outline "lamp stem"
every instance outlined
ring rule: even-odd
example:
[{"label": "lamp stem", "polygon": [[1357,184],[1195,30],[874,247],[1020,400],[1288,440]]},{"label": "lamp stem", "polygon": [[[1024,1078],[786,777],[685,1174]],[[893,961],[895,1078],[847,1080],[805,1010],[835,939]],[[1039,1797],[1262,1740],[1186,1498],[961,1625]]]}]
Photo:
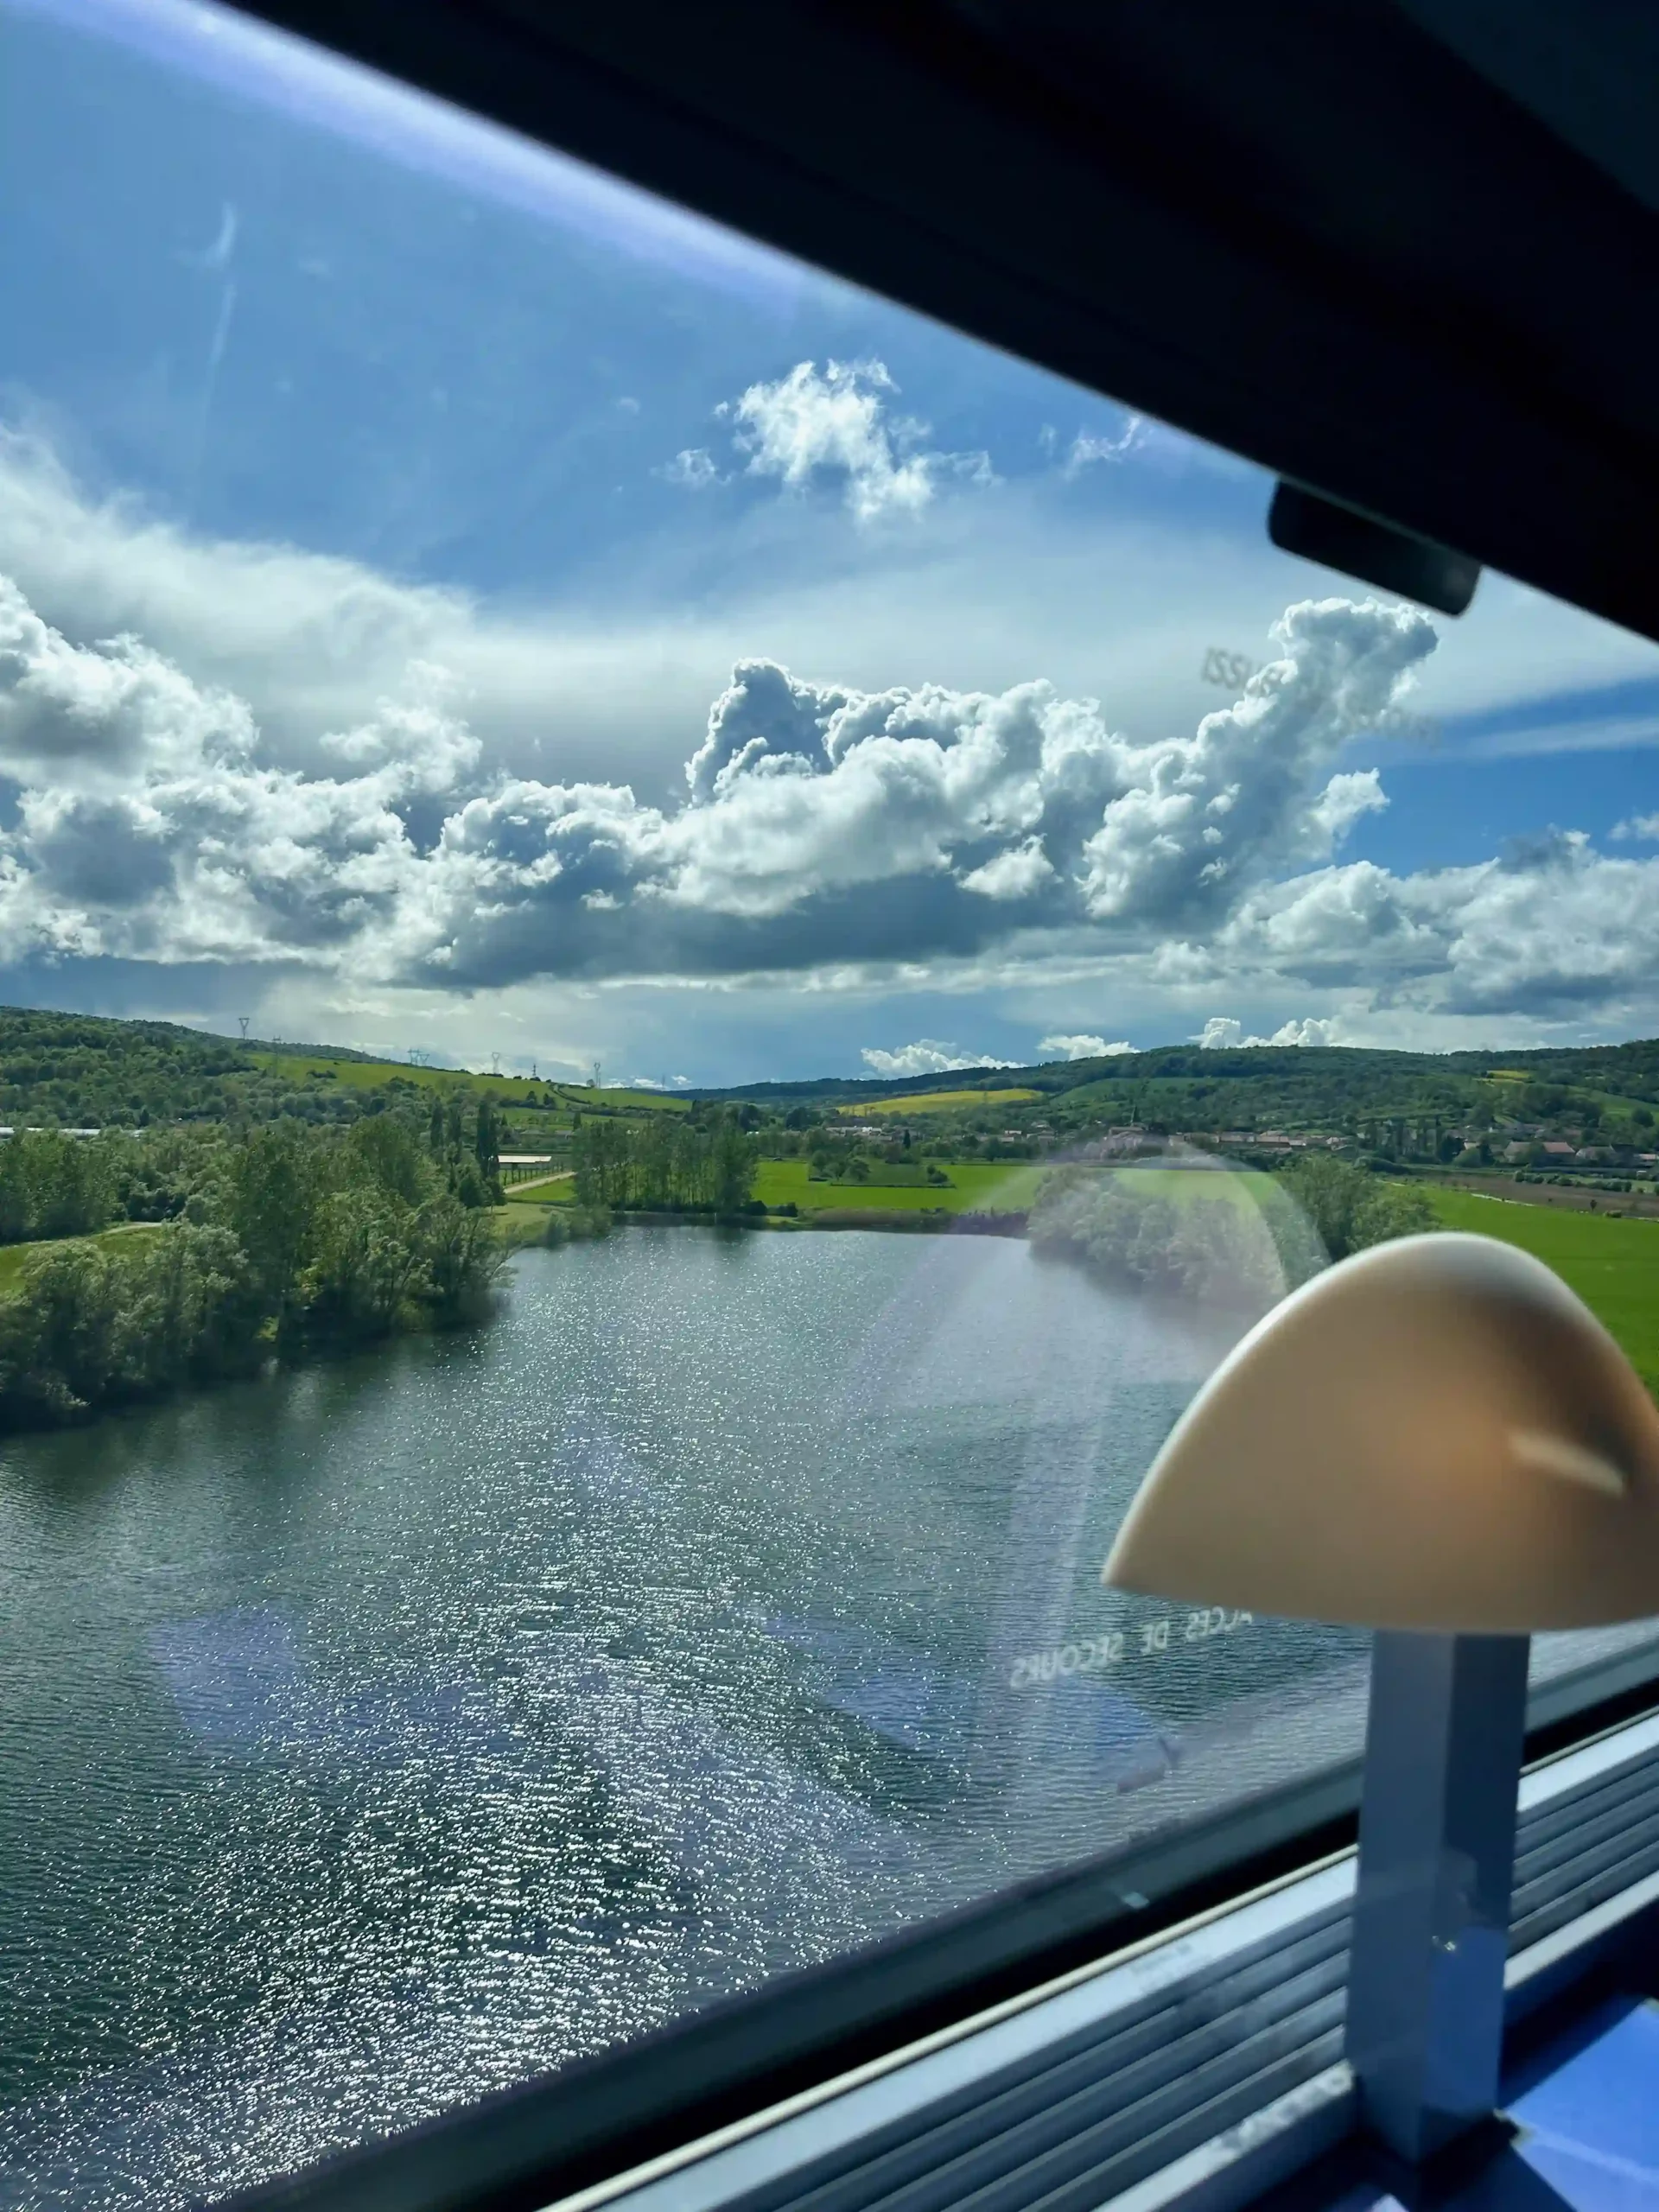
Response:
[{"label": "lamp stem", "polygon": [[1498,2091],[1518,1786],[1524,1735],[1529,1638],[1379,1630],[1374,1640],[1347,2010],[1346,2044],[1368,2126],[1400,2157],[1417,2164],[1493,2113]]}]

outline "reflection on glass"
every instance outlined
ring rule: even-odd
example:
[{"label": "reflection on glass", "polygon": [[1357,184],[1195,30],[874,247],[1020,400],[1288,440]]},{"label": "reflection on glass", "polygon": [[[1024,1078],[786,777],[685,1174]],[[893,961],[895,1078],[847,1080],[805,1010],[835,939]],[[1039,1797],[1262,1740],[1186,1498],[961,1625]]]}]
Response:
[{"label": "reflection on glass", "polygon": [[[8,48],[0,219],[0,2198],[115,2207],[194,2202],[518,2081],[1033,1877],[1172,1838],[1356,1754],[1366,1655],[1356,1635],[1109,1593],[1099,1572],[1128,1500],[1184,1404],[1242,1332],[1312,1270],[1385,1236],[1481,1226],[1551,1258],[1646,1363],[1659,1052],[1598,1046],[1645,1025],[1653,903],[1632,729],[1659,700],[1650,650],[1491,576],[1458,629],[1294,563],[1268,546],[1256,471],[266,32],[161,2],[0,0]],[[1540,1643],[1541,1678],[1627,1651],[1642,1629]]]}]

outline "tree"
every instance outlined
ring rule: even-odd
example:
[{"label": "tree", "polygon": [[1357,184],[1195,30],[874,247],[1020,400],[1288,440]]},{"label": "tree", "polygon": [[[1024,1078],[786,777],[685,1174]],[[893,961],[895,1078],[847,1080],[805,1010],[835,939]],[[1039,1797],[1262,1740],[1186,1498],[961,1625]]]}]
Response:
[{"label": "tree", "polygon": [[114,1211],[113,1171],[120,1146],[116,1140],[73,1138],[52,1131],[26,1131],[0,1143],[0,1242],[14,1242],[34,1237],[60,1237],[88,1234],[105,1225]]},{"label": "tree", "polygon": [[755,1148],[741,1123],[734,1117],[722,1116],[711,1134],[711,1200],[716,1212],[728,1216],[741,1213],[749,1203],[756,1169]]},{"label": "tree", "polygon": [[[413,1126],[393,1109],[363,1119],[345,1134],[311,1133],[290,1122],[228,1141],[173,1132],[149,1141],[168,1203],[188,1182],[183,1217],[107,1245],[83,1237],[44,1244],[26,1260],[16,1296],[0,1301],[0,1426],[60,1421],[221,1375],[249,1371],[272,1343],[290,1352],[309,1338],[355,1343],[430,1319],[443,1324],[483,1310],[504,1259],[490,1216],[435,1188],[438,1174]],[[25,1218],[34,1203],[29,1163],[44,1160],[61,1189],[63,1160],[79,1178],[79,1154],[99,1148],[54,1137],[49,1145],[0,1156],[0,1185],[18,1194]],[[121,1177],[147,1205],[129,1148],[118,1151]],[[465,1159],[461,1176],[479,1185],[476,1161]]]},{"label": "tree", "polygon": [[446,1193],[429,1201],[421,1214],[419,1227],[427,1287],[435,1318],[441,1325],[453,1324],[481,1312],[508,1259],[486,1214],[464,1207],[455,1197]]},{"label": "tree", "polygon": [[372,1184],[358,1183],[329,1192],[318,1210],[313,1252],[298,1281],[307,1329],[312,1333],[350,1343],[387,1334],[398,1324],[405,1301],[420,1288],[423,1255],[409,1205],[391,1193]]},{"label": "tree", "polygon": [[122,1300],[116,1262],[94,1243],[69,1243],[29,1255],[16,1294],[0,1304],[0,1398],[13,1417],[61,1419],[83,1411],[108,1395],[115,1374]]},{"label": "tree", "polygon": [[403,1122],[388,1113],[359,1121],[351,1130],[346,1140],[348,1153],[370,1180],[410,1205],[417,1205],[429,1195],[431,1174],[412,1130]]},{"label": "tree", "polygon": [[480,1176],[487,1185],[499,1181],[499,1120],[493,1103],[486,1096],[480,1100],[475,1117],[474,1153]]},{"label": "tree", "polygon": [[1281,1186],[1295,1200],[1299,1212],[1318,1237],[1327,1258],[1335,1262],[1353,1252],[1398,1236],[1426,1231],[1434,1227],[1433,1213],[1421,1195],[1404,1185],[1383,1181],[1360,1168],[1329,1155],[1311,1154],[1295,1162],[1281,1178]]},{"label": "tree", "polygon": [[176,1387],[186,1381],[245,1371],[256,1360],[264,1314],[247,1256],[231,1231],[220,1226],[173,1224],[118,1262],[124,1276],[116,1357],[120,1395],[143,1395]]},{"label": "tree", "polygon": [[661,1211],[673,1205],[677,1196],[675,1181],[675,1152],[673,1131],[666,1115],[653,1115],[639,1133],[634,1147],[635,1194],[641,1207]]},{"label": "tree", "polygon": [[589,1116],[576,1134],[573,1151],[575,1196],[580,1205],[607,1210],[627,1205],[631,1181],[628,1138],[626,1125],[610,1116]]},{"label": "tree", "polygon": [[1133,1178],[1077,1168],[1062,1170],[1047,1180],[1030,1217],[1030,1235],[1036,1248],[1071,1255],[1117,1283],[1234,1309],[1265,1310],[1284,1292],[1286,1274],[1277,1243],[1266,1218],[1255,1208],[1237,1205],[1226,1189],[1194,1192],[1180,1203],[1138,1186]]},{"label": "tree", "polygon": [[308,1253],[324,1183],[319,1157],[300,1131],[290,1125],[258,1129],[234,1147],[226,1181],[225,1219],[245,1253],[264,1306],[282,1325],[295,1298],[300,1272]]}]

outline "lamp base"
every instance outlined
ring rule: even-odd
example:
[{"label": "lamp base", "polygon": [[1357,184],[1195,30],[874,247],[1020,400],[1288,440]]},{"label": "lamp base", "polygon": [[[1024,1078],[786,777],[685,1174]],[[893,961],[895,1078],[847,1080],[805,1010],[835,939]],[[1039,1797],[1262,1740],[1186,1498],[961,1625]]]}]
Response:
[{"label": "lamp base", "polygon": [[1417,2168],[1493,2116],[1498,2088],[1517,1797],[1525,1722],[1529,1638],[1378,1631],[1374,1643],[1348,2000],[1346,2046],[1368,2127],[1395,2155]]}]

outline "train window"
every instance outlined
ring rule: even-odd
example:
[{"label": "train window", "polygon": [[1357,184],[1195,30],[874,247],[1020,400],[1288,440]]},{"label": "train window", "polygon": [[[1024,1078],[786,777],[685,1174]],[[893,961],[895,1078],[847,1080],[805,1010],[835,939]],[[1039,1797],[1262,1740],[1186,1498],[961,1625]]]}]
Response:
[{"label": "train window", "polygon": [[[1229,455],[285,36],[180,0],[0,0],[0,2160],[14,2201],[154,2208],[207,2200],[569,2064],[1033,1880],[1221,1823],[1358,1755],[1366,1647],[1357,1635],[1108,1592],[1099,1569],[1135,1486],[1194,1389],[1275,1299],[1350,1249],[1433,1227],[1482,1228],[1555,1264],[1658,1379],[1659,1052],[1659,825],[1646,785],[1659,689],[1654,647],[1491,574],[1456,621],[1315,569],[1267,541],[1268,478]],[[1539,1647],[1555,1687],[1648,1648],[1646,1627]]]}]

